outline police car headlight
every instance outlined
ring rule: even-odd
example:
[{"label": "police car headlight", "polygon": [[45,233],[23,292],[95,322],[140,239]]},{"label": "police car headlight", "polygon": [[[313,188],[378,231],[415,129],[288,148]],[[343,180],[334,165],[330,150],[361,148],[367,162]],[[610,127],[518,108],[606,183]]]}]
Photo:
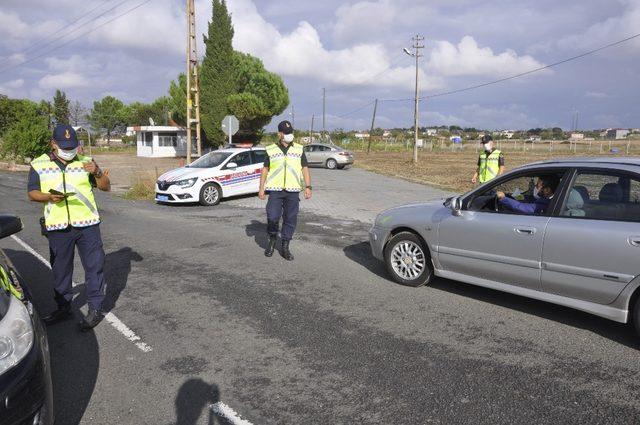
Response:
[{"label": "police car headlight", "polygon": [[34,334],[30,316],[26,306],[16,298],[11,295],[11,301],[7,312],[0,322],[0,375],[7,371],[17,364],[29,353],[34,341]]},{"label": "police car headlight", "polygon": [[174,184],[182,188],[186,188],[191,187],[197,182],[198,178],[189,178],[191,179],[181,180],[174,183]]}]

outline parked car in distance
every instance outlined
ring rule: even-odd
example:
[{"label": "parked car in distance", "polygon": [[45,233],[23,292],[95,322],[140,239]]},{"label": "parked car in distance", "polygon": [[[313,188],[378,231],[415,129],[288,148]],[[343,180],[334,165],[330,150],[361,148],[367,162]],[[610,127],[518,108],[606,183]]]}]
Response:
[{"label": "parked car in distance", "polygon": [[328,169],[342,169],[354,163],[354,157],[353,153],[335,145],[320,143],[311,143],[311,144],[304,146],[305,155],[310,166],[322,166]]},{"label": "parked car in distance", "polygon": [[[448,199],[444,204],[436,202],[402,206],[385,211],[378,215],[370,232],[370,242],[374,256],[385,262],[388,273],[396,282],[413,286],[426,285],[435,275],[566,306],[622,323],[633,322],[640,335],[640,211],[640,158],[572,158],[534,163],[511,171],[461,196]],[[513,212],[498,202],[497,192],[523,202],[535,202],[537,179],[542,176],[555,176],[559,184],[544,214],[524,215]]]},{"label": "parked car in distance", "polygon": [[205,206],[217,205],[225,197],[258,193],[261,172],[266,155],[265,148],[242,148],[232,147],[209,152],[188,165],[167,172],[160,176],[156,182],[155,191],[155,198],[158,203],[199,203]]},{"label": "parked car in distance", "polygon": [[[0,249],[0,422],[4,425],[21,425],[25,424],[46,425],[53,424],[54,414],[49,349],[45,328],[32,304],[27,284],[22,280],[4,252]],[[0,215],[0,239],[18,232],[23,228],[19,218],[9,215]]]}]

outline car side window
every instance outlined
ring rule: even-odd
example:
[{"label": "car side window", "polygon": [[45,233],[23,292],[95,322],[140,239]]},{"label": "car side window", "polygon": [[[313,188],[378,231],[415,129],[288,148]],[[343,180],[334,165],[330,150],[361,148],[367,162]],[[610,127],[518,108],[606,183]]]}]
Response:
[{"label": "car side window", "polygon": [[318,149],[319,150],[323,152],[329,151],[332,149],[326,146],[319,146]]},{"label": "car side window", "polygon": [[537,174],[521,175],[494,185],[485,190],[473,198],[469,205],[469,210],[476,211],[485,211],[510,213],[510,211],[502,210],[496,204],[496,196],[497,192],[503,192],[509,197],[521,202],[535,202],[534,195]]},{"label": "car side window", "polygon": [[266,151],[260,150],[254,150],[256,151],[252,151],[253,157],[253,163],[256,164],[264,163],[265,160],[267,156]]},{"label": "car side window", "polygon": [[313,151],[313,146],[308,145],[303,148],[304,152],[309,152]]},{"label": "car side window", "polygon": [[624,174],[601,172],[579,172],[568,192],[562,207],[560,215],[564,217],[568,217],[617,221],[640,221],[640,179]]},{"label": "car side window", "polygon": [[250,153],[251,152],[247,151],[246,152],[242,152],[231,158],[230,162],[235,162],[237,165],[239,167],[251,165],[251,160]]}]

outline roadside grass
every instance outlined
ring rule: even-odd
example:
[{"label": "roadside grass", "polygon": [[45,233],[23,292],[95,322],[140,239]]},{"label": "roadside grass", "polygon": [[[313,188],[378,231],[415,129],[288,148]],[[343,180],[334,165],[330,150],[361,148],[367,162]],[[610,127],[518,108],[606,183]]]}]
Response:
[{"label": "roadside grass", "polygon": [[148,172],[137,172],[134,177],[130,189],[125,192],[122,196],[124,199],[133,200],[153,200],[155,197],[155,177],[154,173],[146,171]]}]

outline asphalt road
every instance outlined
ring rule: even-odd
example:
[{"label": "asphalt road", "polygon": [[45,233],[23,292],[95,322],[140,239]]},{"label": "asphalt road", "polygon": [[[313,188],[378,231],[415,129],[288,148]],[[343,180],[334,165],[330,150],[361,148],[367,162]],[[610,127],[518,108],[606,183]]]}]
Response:
[{"label": "asphalt road", "polygon": [[[106,321],[92,333],[80,334],[72,321],[49,327],[58,424],[231,424],[208,407],[220,401],[254,424],[597,423],[637,423],[640,419],[640,344],[631,328],[569,309],[451,281],[436,280],[432,286],[416,289],[395,285],[385,277],[383,266],[371,258],[365,236],[369,223],[304,212],[292,248],[297,259],[290,264],[278,256],[268,259],[263,256],[265,219],[263,211],[224,202],[215,208],[162,206],[147,202],[132,202],[101,193],[102,230],[107,258],[107,308],[152,350],[146,353]],[[26,228],[17,236],[47,258],[47,243],[38,233],[39,206],[26,201],[25,175],[0,172],[0,211],[21,215]],[[0,241],[36,294],[37,309],[45,312],[52,308],[49,270],[10,237]],[[81,283],[75,305],[81,307],[84,297]],[[75,282],[84,282],[78,260]],[[398,180],[394,190],[402,190],[404,182]]]}]

